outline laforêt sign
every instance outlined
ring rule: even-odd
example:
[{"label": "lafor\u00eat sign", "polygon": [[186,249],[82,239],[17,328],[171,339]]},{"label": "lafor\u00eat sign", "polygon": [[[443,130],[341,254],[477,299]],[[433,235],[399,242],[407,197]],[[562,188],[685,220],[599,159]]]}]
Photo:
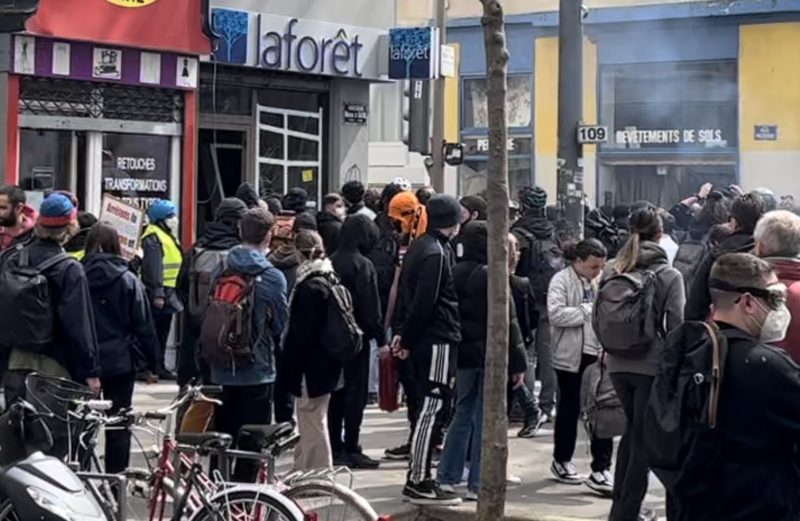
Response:
[{"label": "lafor\u00eat sign", "polygon": [[376,29],[362,28],[274,15],[260,14],[259,59],[258,65],[263,68],[312,74],[369,79],[379,77],[379,68],[377,47],[380,37],[387,32]]}]

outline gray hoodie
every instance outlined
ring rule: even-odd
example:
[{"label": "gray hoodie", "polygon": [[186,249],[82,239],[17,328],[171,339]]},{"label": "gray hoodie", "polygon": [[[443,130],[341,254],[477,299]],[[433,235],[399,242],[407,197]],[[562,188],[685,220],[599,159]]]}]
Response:
[{"label": "gray hoodie", "polygon": [[[667,334],[683,322],[684,307],[686,302],[685,290],[681,273],[676,269],[669,267],[659,272],[656,279],[656,311],[659,321],[663,321]],[[608,368],[610,373],[630,373],[640,375],[655,376],[664,343],[664,338],[658,338],[648,350],[635,355],[613,356],[607,353]],[[668,264],[667,252],[655,242],[645,241],[641,245],[637,269],[645,269],[662,264]],[[614,265],[612,260],[607,265],[604,273],[604,277],[612,273]]]}]

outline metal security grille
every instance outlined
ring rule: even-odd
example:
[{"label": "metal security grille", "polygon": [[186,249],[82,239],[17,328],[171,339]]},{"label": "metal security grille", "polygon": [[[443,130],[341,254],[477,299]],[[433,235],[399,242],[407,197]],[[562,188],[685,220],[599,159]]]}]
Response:
[{"label": "metal security grille", "polygon": [[114,84],[30,77],[25,77],[21,81],[19,108],[21,114],[78,118],[109,119],[169,123],[181,123],[183,119],[183,97],[180,91],[165,89],[136,87]]}]

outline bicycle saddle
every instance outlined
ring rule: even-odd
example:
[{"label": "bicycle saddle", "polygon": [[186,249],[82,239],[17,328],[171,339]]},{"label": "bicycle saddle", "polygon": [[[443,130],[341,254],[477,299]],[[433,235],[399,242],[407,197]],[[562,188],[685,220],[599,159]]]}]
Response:
[{"label": "bicycle saddle", "polygon": [[176,436],[176,441],[180,444],[194,446],[204,450],[223,450],[229,447],[232,443],[232,438],[229,434],[217,432],[204,432],[202,433],[181,433]]},{"label": "bicycle saddle", "polygon": [[273,425],[245,425],[241,427],[238,438],[240,442],[245,439],[252,440],[252,443],[257,444],[262,450],[269,447],[285,438],[289,437],[294,431],[292,424],[287,422]]}]

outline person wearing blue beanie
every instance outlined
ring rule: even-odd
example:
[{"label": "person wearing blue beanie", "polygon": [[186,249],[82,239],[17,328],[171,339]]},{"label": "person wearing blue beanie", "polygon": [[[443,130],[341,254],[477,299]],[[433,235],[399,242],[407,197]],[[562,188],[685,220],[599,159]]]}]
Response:
[{"label": "person wearing blue beanie", "polygon": [[143,255],[141,273],[150,303],[161,350],[157,354],[157,365],[158,377],[166,379],[175,379],[174,374],[164,368],[164,357],[174,314],[183,312],[183,306],[176,291],[178,276],[183,260],[183,254],[176,236],[178,230],[177,207],[169,200],[157,200],[146,210],[149,222],[142,237],[142,245]]}]

